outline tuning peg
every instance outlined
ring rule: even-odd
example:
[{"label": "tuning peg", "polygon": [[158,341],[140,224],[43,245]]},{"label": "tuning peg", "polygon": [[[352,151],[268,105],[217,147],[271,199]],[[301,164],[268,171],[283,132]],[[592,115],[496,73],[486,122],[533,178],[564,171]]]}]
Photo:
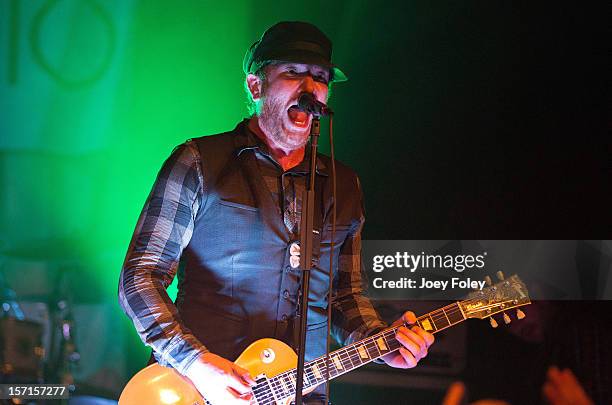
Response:
[{"label": "tuning peg", "polygon": [[491,327],[496,328],[498,327],[498,323],[496,321],[493,317],[488,318],[490,319],[490,323]]},{"label": "tuning peg", "polygon": [[504,275],[502,271],[498,271],[496,274],[497,278],[501,281],[505,280],[504,279]]},{"label": "tuning peg", "polygon": [[517,313],[517,318],[520,320],[525,318],[526,315],[525,314],[521,309],[517,309],[516,315]]},{"label": "tuning peg", "polygon": [[511,319],[504,311],[503,316],[503,317],[505,324],[509,324],[511,321]]},{"label": "tuning peg", "polygon": [[490,276],[486,275],[484,279],[487,285],[490,286],[492,285],[492,281]]}]

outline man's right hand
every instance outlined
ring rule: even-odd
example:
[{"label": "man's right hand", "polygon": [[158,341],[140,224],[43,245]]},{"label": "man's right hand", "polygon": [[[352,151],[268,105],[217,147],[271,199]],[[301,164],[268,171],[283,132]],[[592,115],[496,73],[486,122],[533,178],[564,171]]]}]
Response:
[{"label": "man's right hand", "polygon": [[203,397],[214,405],[221,404],[248,404],[252,396],[251,386],[257,385],[247,370],[228,360],[212,353],[208,352],[201,355],[186,370],[185,375],[195,386]]}]

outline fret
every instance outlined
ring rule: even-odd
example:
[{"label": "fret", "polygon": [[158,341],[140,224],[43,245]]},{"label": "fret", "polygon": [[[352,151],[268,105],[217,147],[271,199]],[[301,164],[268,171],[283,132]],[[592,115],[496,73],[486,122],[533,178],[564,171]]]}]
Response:
[{"label": "fret", "polygon": [[285,373],[282,378],[288,388],[288,390],[290,393],[294,393],[295,391],[295,385],[290,376],[291,373]]},{"label": "fret", "polygon": [[355,368],[355,363],[353,363],[353,356],[351,353],[351,346],[347,346],[342,349],[344,352],[342,355],[343,359],[342,360],[342,366],[343,364],[345,371],[349,371]]},{"label": "fret", "polygon": [[447,311],[447,313],[452,325],[456,324],[464,320],[465,320],[465,318],[460,308],[457,304],[453,304],[453,306],[452,310]]},{"label": "fret", "polygon": [[441,310],[445,317],[447,321],[449,326],[450,326],[451,322],[445,310],[443,309],[445,308],[441,308]]},{"label": "fret", "polygon": [[351,360],[353,363],[355,368],[362,366],[365,361],[361,356],[357,349],[357,346],[353,345],[350,346],[352,352],[351,355]]},{"label": "fret", "polygon": [[360,357],[362,358],[360,359],[370,359],[370,357],[368,354],[368,353],[363,344],[361,345],[359,345],[357,349]]},{"label": "fret", "polygon": [[290,377],[290,372],[289,374],[285,374],[283,377],[283,379],[286,383],[289,388],[289,391],[293,393],[294,391],[295,393],[295,385],[292,381]]},{"label": "fret", "polygon": [[334,359],[332,354],[330,354],[329,361],[328,366],[329,364],[329,370],[330,376],[332,376],[336,377],[336,376],[340,375],[340,371],[337,368],[334,362]]},{"label": "fret", "polygon": [[384,351],[388,351],[388,347],[386,346],[386,342],[383,335],[376,340],[376,342],[381,353]]},{"label": "fret", "polygon": [[[330,379],[340,374],[343,374],[360,366],[361,363],[356,364],[352,361],[358,359],[348,351],[353,347],[348,346],[330,354]],[[318,366],[318,370],[321,380],[325,381],[325,373],[326,369],[325,364],[325,356],[324,356],[317,360]]]},{"label": "fret", "polygon": [[[317,366],[321,375],[321,379],[324,380],[326,379],[326,372],[327,368],[325,362],[325,356],[324,356],[321,358],[316,360]],[[329,373],[330,379],[331,377],[331,373]]]},{"label": "fret", "polygon": [[280,398],[285,396],[290,395],[290,391],[287,390],[286,387],[282,386],[280,382],[282,379],[281,380],[277,379],[272,379],[273,383],[272,385],[275,396]]},{"label": "fret", "polygon": [[303,387],[307,387],[310,384],[308,368],[304,367],[304,368]]},{"label": "fret", "polygon": [[331,356],[333,365],[335,366],[337,370],[341,370],[344,368],[339,360],[337,355],[335,356]]},{"label": "fret", "polygon": [[286,391],[286,395],[289,395],[291,392],[290,388],[289,388],[285,379],[285,376],[281,375],[280,375],[278,379],[280,381],[280,385],[282,386],[284,394]]},{"label": "fret", "polygon": [[438,310],[433,312],[428,315],[432,321],[434,328],[433,332],[437,332],[450,326],[457,324],[465,319],[461,311],[457,309],[457,304],[453,304],[445,308],[442,308]]},{"label": "fret", "polygon": [[456,303],[452,305],[454,305],[458,307],[460,311],[463,318],[463,319],[467,319],[467,318],[463,309],[462,304],[461,302],[456,302]]},{"label": "fret", "polygon": [[372,347],[377,350],[376,351],[375,357],[378,357],[382,355],[383,354],[380,350],[380,348],[377,342],[378,336],[379,335],[375,335],[373,336],[372,336],[370,341],[371,347]]},{"label": "fret", "polygon": [[315,378],[316,380],[321,379],[323,378],[320,372],[316,363],[315,362],[312,366],[312,371]]},{"label": "fret", "polygon": [[421,328],[428,332],[431,331],[435,331],[435,326],[429,315],[426,315],[418,319],[421,319]]},{"label": "fret", "polygon": [[292,388],[293,389],[291,390],[295,392],[296,388],[296,377],[294,374],[298,372],[296,371],[292,371],[289,375],[290,380]]},{"label": "fret", "polygon": [[351,364],[351,370],[361,365],[361,362],[359,362],[359,356],[355,357],[353,352],[351,351],[354,350],[353,346],[346,346],[344,349],[345,352],[346,350],[346,354]]},{"label": "fret", "polygon": [[342,370],[339,370],[341,374],[343,374],[351,370],[352,370],[352,364],[348,358],[347,358],[343,353],[341,357],[340,354],[338,358],[340,361],[342,366]]},{"label": "fret", "polygon": [[338,350],[339,358],[342,364],[344,372],[352,369],[353,367],[352,360],[351,362],[350,356],[346,347],[343,348]]},{"label": "fret", "polygon": [[433,312],[432,312],[430,317],[433,321],[436,328],[436,331],[438,331],[445,328],[449,326],[450,324],[445,315],[443,311],[438,310]]},{"label": "fret", "polygon": [[[322,376],[322,379],[325,380],[327,371],[327,366],[325,360],[325,356],[323,356],[320,361],[319,364]],[[329,374],[330,379],[332,378],[332,374],[330,369]]]},{"label": "fret", "polygon": [[377,347],[372,338],[368,338],[364,343],[365,348],[368,353],[370,358],[375,359],[373,358],[377,358],[380,356],[380,352],[379,352]]},{"label": "fret", "polygon": [[391,351],[397,350],[401,345],[399,342],[395,337],[397,330],[395,327],[393,330],[389,332],[388,341],[388,345]]},{"label": "fret", "polygon": [[357,347],[354,345],[350,345],[352,346],[348,346],[347,351],[349,351],[352,364],[353,364],[353,368],[356,368],[362,365],[363,365],[363,361],[360,355],[357,350]]},{"label": "fret", "polygon": [[[325,363],[325,355],[318,360],[317,361],[317,365],[319,368],[320,373],[321,371],[321,377],[324,382],[325,380],[325,376],[327,372],[327,366]],[[337,376],[337,372],[336,374],[334,374],[335,368],[333,366],[329,368],[329,378],[331,379]],[[330,352],[329,364],[333,364],[331,362],[331,354]]]},{"label": "fret", "polygon": [[268,386],[270,390],[274,397],[281,397],[285,395],[286,395],[279,383],[277,378],[272,378],[268,380]]},{"label": "fret", "polygon": [[390,334],[387,332],[383,332],[382,336],[386,344],[387,348],[387,353],[389,353],[393,351],[394,350],[393,346],[393,342],[398,342],[395,338],[395,332],[394,332]]}]

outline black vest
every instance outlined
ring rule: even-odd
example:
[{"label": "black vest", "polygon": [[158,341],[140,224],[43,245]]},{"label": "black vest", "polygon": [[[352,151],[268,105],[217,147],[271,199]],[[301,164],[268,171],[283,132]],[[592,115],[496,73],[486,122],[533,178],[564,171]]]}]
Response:
[{"label": "black vest", "polygon": [[[283,222],[283,218],[258,168],[254,151],[247,148],[254,145],[254,135],[249,133],[244,120],[231,132],[194,139],[200,151],[204,186],[204,197],[196,217],[193,235],[183,254],[183,265],[179,275],[179,291],[176,302],[183,322],[211,352],[233,360],[251,343],[257,339],[270,337],[282,340],[293,347],[292,326],[300,273],[289,265],[289,247],[295,242]],[[327,319],[327,295],[331,229],[331,177],[319,173],[316,177],[315,233],[317,246],[310,285],[306,361],[325,354]],[[337,162],[337,221],[334,252],[334,277],[337,273],[338,256],[346,236],[360,226],[363,212],[357,177],[350,168]],[[320,171],[330,174],[331,160],[323,155],[318,155]]]}]

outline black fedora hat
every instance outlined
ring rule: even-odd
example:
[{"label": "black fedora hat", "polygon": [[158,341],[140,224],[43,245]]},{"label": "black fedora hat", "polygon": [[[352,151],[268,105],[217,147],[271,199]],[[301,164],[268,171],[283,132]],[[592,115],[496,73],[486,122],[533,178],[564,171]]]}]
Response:
[{"label": "black fedora hat", "polygon": [[243,69],[245,74],[255,72],[266,63],[272,61],[312,64],[329,68],[331,74],[330,79],[335,82],[346,81],[347,77],[338,67],[331,62],[332,44],[328,37],[314,25],[304,22],[292,21],[290,22],[279,22],[265,31],[261,38],[252,45],[246,53],[243,62]]}]

